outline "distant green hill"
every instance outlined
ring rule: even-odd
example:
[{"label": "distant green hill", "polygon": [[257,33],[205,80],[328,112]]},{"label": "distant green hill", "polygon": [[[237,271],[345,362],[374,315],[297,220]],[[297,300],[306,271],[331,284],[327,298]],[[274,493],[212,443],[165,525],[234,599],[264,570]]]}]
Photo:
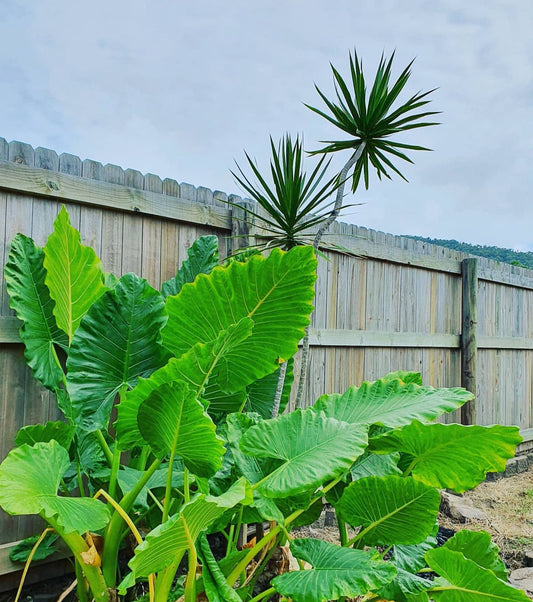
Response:
[{"label": "distant green hill", "polygon": [[411,236],[407,235],[404,237],[446,247],[460,252],[467,253],[510,264],[526,268],[533,269],[533,252],[520,252],[509,249],[494,246],[474,245],[453,240],[436,239],[417,236]]}]

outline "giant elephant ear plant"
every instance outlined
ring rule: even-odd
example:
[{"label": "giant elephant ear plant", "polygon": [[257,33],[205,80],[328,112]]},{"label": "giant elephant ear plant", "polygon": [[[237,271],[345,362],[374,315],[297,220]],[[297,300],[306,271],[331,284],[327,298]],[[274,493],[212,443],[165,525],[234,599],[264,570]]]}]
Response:
[{"label": "giant elephant ear plant", "polygon": [[[14,239],[5,273],[12,306],[19,317],[26,358],[37,379],[55,393],[66,420],[21,428],[14,448],[0,465],[0,506],[10,514],[39,514],[70,548],[76,563],[78,600],[103,602],[135,598],[136,584],[147,582],[150,600],[194,602],[201,593],[211,602],[267,600],[278,594],[296,602],[318,602],[362,596],[399,601],[528,600],[524,594],[506,584],[506,572],[488,535],[464,531],[437,549],[434,534],[440,499],[438,487],[461,492],[482,481],[487,471],[502,471],[520,439],[517,427],[442,425],[434,420],[473,398],[464,388],[438,389],[422,385],[418,374],[401,372],[317,400],[314,406],[268,420],[247,408],[261,407],[280,362],[293,356],[310,318],[316,265],[313,247],[299,247],[217,267],[215,237],[199,239],[179,273],[158,292],[133,273],[117,279],[102,273],[96,254],[81,244],[79,233],[70,226],[67,212],[62,208],[44,250],[22,234]],[[340,546],[315,539],[292,538],[291,528],[314,521],[325,495],[334,506],[338,518]],[[301,567],[264,582],[260,576],[278,547],[287,542]],[[266,522],[270,528],[247,546],[238,547],[238,535],[243,522]],[[213,550],[209,533],[221,533],[226,544]],[[130,530],[138,543],[128,552],[124,539]],[[128,565],[117,562],[122,541]],[[84,280],[84,301],[76,293],[79,279]],[[110,421],[118,399],[117,419],[113,429]],[[180,564],[185,575],[176,580]]]}]

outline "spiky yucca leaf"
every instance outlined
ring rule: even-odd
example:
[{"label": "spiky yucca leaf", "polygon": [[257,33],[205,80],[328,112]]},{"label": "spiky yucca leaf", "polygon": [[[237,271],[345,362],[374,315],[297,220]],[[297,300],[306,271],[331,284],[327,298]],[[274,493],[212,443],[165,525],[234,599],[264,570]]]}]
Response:
[{"label": "spiky yucca leaf", "polygon": [[430,102],[427,98],[434,90],[416,93],[402,104],[394,106],[411,74],[412,60],[394,82],[390,82],[394,52],[388,60],[382,55],[369,93],[368,93],[362,66],[362,62],[355,51],[350,56],[350,81],[346,81],[332,64],[337,103],[332,101],[316,86],[316,90],[326,105],[328,113],[310,105],[306,106],[348,134],[350,138],[346,140],[322,141],[327,145],[311,154],[324,154],[351,149],[363,149],[355,165],[352,177],[352,191],[355,192],[362,176],[367,190],[369,185],[369,169],[374,168],[379,179],[384,176],[390,179],[390,172],[394,172],[404,180],[406,179],[392,160],[396,158],[412,163],[411,159],[403,152],[410,150],[431,150],[424,147],[400,142],[390,137],[415,129],[438,124],[425,119],[439,112],[422,109]]},{"label": "spiky yucca leaf", "polygon": [[332,203],[327,201],[337,186],[337,176],[326,181],[324,177],[329,164],[323,156],[309,175],[304,171],[303,142],[297,137],[293,144],[290,134],[286,134],[276,147],[271,137],[270,180],[262,175],[254,160],[245,152],[247,160],[253,175],[249,177],[237,163],[238,173],[232,172],[233,176],[246,192],[263,210],[264,215],[250,210],[251,214],[260,220],[260,224],[269,234],[269,245],[287,249],[303,244],[309,244],[313,235],[311,229],[325,220],[330,212],[329,208]]}]

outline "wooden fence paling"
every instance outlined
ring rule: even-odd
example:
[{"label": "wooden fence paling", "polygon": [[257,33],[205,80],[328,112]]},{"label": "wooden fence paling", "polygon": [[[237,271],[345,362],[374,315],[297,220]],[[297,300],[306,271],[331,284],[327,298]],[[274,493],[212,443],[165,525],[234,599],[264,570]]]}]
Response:
[{"label": "wooden fence paling", "polygon": [[232,228],[231,237],[228,250],[230,254],[242,248],[250,247],[253,243],[252,231],[253,227],[253,216],[250,212],[254,205],[249,201],[241,199],[241,197],[234,195],[230,195],[228,200],[231,205],[232,213]]},{"label": "wooden fence paling", "polygon": [[[478,313],[477,309],[478,269],[478,259],[468,258],[462,261],[462,323],[461,346],[461,386],[477,396],[477,335]],[[462,407],[461,412],[462,423],[467,425],[476,424],[476,398]]]}]

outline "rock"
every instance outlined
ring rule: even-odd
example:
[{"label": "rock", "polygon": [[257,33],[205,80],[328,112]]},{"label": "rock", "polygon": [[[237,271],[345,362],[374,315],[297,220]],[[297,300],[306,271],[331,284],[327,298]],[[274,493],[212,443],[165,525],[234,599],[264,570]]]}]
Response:
[{"label": "rock", "polygon": [[483,511],[474,507],[470,501],[462,497],[443,491],[441,491],[441,511],[449,517],[462,523],[473,521],[487,521],[487,516]]},{"label": "rock", "polygon": [[533,567],[533,550],[526,550],[524,554],[524,565],[527,567]]},{"label": "rock", "polygon": [[455,535],[456,531],[452,529],[446,528],[440,525],[439,526],[438,531],[436,535],[436,538],[438,546],[442,546],[449,539]]},{"label": "rock", "polygon": [[505,476],[507,477],[512,476],[518,474],[518,463],[516,458],[513,458],[507,462],[507,465],[505,471]]},{"label": "rock", "polygon": [[529,464],[528,457],[524,455],[525,456],[519,456],[516,458],[517,462],[517,472],[520,473],[527,471],[529,467]]},{"label": "rock", "polygon": [[533,567],[528,567],[517,569],[511,572],[509,576],[509,582],[514,586],[525,591],[531,595],[533,592]]},{"label": "rock", "polygon": [[329,510],[329,509],[325,511],[324,520],[324,526],[327,526],[332,527],[337,525],[336,515],[334,510]]}]

